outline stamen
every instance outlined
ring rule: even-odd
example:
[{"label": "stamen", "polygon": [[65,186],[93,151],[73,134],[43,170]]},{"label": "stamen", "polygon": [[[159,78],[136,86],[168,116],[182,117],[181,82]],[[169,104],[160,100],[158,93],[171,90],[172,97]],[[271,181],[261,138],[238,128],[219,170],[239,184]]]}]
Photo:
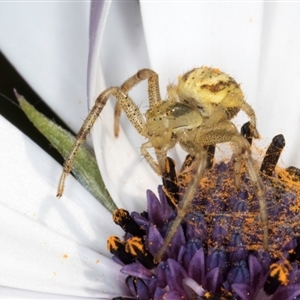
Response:
[{"label": "stamen", "polygon": [[195,159],[195,157],[189,154],[188,154],[185,159],[180,170],[180,174],[188,172],[192,169],[193,163]]},{"label": "stamen", "polygon": [[291,166],[286,169],[286,171],[287,171],[289,175],[289,179],[290,179],[295,182],[296,182],[300,181],[300,169],[297,168],[293,166]]},{"label": "stamen", "polygon": [[129,233],[134,236],[142,237],[145,235],[145,231],[138,225],[130,215],[129,212],[123,209],[118,209],[114,211],[113,215],[113,219],[115,223],[121,227],[124,231]]},{"label": "stamen", "polygon": [[153,269],[156,265],[154,263],[152,254],[147,250],[142,239],[143,238],[135,237],[131,237],[133,238],[129,238],[126,242],[125,248],[126,252],[131,254],[134,257],[144,266],[148,269]]},{"label": "stamen", "polygon": [[288,258],[288,260],[290,263],[297,262],[300,267],[300,240],[298,237],[298,242],[295,248],[291,251],[290,252]]},{"label": "stamen", "polygon": [[125,245],[119,238],[115,236],[112,236],[108,238],[107,243],[107,249],[121,261],[122,263],[127,264],[133,263],[135,260],[133,256],[133,255],[125,250]]},{"label": "stamen", "polygon": [[250,145],[252,144],[253,134],[251,130],[250,123],[251,122],[248,122],[244,124],[243,125],[241,128],[241,134],[246,138]]},{"label": "stamen", "polygon": [[285,145],[285,140],[282,134],[279,134],[273,138],[271,143],[267,150],[260,169],[261,170],[259,171],[268,176],[272,176],[282,151],[284,149]]},{"label": "stamen", "polygon": [[273,295],[281,284],[285,286],[288,285],[289,281],[288,279],[289,271],[291,267],[290,263],[286,260],[272,264],[270,267],[270,273],[264,285],[264,291],[265,291],[267,295]]},{"label": "stamen", "polygon": [[279,262],[273,263],[270,267],[270,273],[264,285],[264,291],[265,291],[267,295],[272,295],[276,292],[277,288],[281,285],[286,286],[289,284],[289,275],[290,271],[292,268],[291,263],[296,262],[300,265],[300,241],[299,238],[297,244],[295,248],[291,250],[287,258],[288,259],[280,260]]},{"label": "stamen", "polygon": [[179,199],[179,188],[177,180],[177,177],[175,169],[175,164],[173,160],[171,158],[167,157],[165,161],[165,168],[162,174],[163,188],[167,198],[167,200],[170,206],[174,209],[175,209],[178,203]]},{"label": "stamen", "polygon": [[215,148],[215,146],[213,145],[209,145],[204,147],[207,152],[207,161],[206,168],[208,169],[212,168],[214,160]]}]

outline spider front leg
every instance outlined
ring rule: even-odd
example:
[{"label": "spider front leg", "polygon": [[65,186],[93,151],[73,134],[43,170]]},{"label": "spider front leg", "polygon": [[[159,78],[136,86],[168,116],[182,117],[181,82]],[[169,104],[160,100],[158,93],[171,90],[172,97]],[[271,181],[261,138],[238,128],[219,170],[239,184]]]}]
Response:
[{"label": "spider front leg", "polygon": [[65,180],[68,174],[71,172],[75,157],[77,152],[79,148],[86,140],[89,133],[97,118],[106,104],[110,96],[114,96],[117,100],[119,104],[125,112],[129,120],[140,134],[144,136],[146,135],[145,128],[145,123],[141,113],[137,105],[122,91],[120,87],[112,87],[107,89],[98,96],[93,107],[88,116],[84,122],[79,132],[76,137],[76,140],[69,154],[65,160],[63,167],[63,171],[60,179],[57,193],[57,197],[61,197],[63,193]]},{"label": "spider front leg", "polygon": [[[149,104],[150,108],[152,107],[159,102],[161,102],[161,98],[159,88],[159,84],[158,77],[157,73],[156,73],[150,69],[141,69],[134,75],[124,82],[121,87],[121,90],[126,94],[135,86],[142,81],[148,79],[148,90]],[[115,137],[118,137],[119,133],[120,124],[120,118],[122,107],[118,101],[115,105],[114,116],[114,131]]]},{"label": "spider front leg", "polygon": [[[199,184],[199,182],[203,176],[206,168],[207,158],[207,153],[205,149],[197,146],[198,150],[195,154],[194,151],[190,154],[195,157],[194,168],[192,172],[192,178],[188,185],[183,198],[178,204],[177,209],[177,215],[168,231],[162,246],[154,258],[154,261],[158,263],[171,242],[172,239],[176,233],[181,223],[188,212],[191,206],[194,196]],[[189,147],[183,147],[191,150],[190,145],[186,145]]]}]

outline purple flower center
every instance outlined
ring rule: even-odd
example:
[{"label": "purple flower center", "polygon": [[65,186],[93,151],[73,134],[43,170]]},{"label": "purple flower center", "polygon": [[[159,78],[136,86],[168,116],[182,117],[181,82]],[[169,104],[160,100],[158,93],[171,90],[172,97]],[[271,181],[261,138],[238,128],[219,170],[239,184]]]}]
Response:
[{"label": "purple flower center", "polygon": [[264,251],[262,247],[263,232],[260,222],[259,205],[251,183],[246,174],[242,174],[242,184],[239,192],[234,185],[232,163],[221,163],[206,171],[197,191],[191,208],[172,240],[161,261],[157,264],[152,260],[163,244],[168,230],[176,216],[176,203],[184,193],[190,174],[189,172],[173,180],[176,183],[172,185],[172,168],[164,177],[164,186],[158,188],[159,200],[152,191],[147,191],[147,211],[140,214],[136,212],[130,214],[122,209],[115,212],[113,220],[125,230],[124,241],[112,236],[108,242],[108,247],[114,255],[114,260],[123,266],[120,271],[128,275],[126,282],[132,297],[142,299],[235,299],[239,300],[264,299],[281,300],[300,299],[300,229],[299,204],[300,194],[298,169],[294,168],[283,170],[276,175],[274,169],[278,158],[272,162],[269,157],[263,164],[261,171],[266,193],[270,245],[268,251]]}]

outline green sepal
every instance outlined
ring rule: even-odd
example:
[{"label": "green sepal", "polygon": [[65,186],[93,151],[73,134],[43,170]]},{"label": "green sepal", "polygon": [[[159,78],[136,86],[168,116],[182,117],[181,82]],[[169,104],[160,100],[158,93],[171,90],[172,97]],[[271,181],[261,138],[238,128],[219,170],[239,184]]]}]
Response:
[{"label": "green sepal", "polygon": [[[78,181],[102,204],[106,209],[112,213],[117,207],[106,188],[100,173],[94,153],[87,145],[82,145],[78,151],[75,158],[72,172]],[[16,93],[20,106],[28,118],[34,125],[49,141],[54,148],[56,148],[61,155],[66,158],[75,141],[75,137],[70,133],[53,122],[35,109],[32,105],[28,103],[24,97]]]}]

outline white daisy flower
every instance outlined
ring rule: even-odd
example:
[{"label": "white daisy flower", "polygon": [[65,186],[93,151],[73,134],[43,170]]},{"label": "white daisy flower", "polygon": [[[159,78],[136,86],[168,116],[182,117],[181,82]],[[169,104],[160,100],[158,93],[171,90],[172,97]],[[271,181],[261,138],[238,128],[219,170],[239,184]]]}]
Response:
[{"label": "white daisy flower", "polygon": [[[166,95],[166,84],[177,81],[177,76],[195,67],[204,65],[216,67],[229,73],[240,83],[249,103],[256,110],[259,131],[266,145],[277,133],[283,133],[288,147],[281,158],[285,166],[300,165],[297,144],[299,140],[297,133],[299,109],[298,102],[297,85],[300,79],[300,62],[298,58],[300,47],[299,21],[298,14],[300,7],[298,3],[278,3],[250,2],[246,3],[168,2],[110,2],[94,1],[90,4],[82,2],[0,3],[0,26],[5,29],[0,35],[1,50],[29,83],[48,104],[73,130],[78,131],[86,114],[86,73],[89,52],[88,83],[89,107],[103,89],[109,86],[118,86],[139,69],[147,67],[159,73],[162,96]],[[9,123],[1,117],[1,176],[0,191],[2,195],[0,212],[2,220],[0,294],[4,298],[72,298],[76,297],[109,299],[113,297],[129,295],[124,282],[125,275],[119,272],[120,267],[111,260],[111,255],[106,249],[106,238],[111,235],[122,235],[121,231],[113,224],[109,213],[70,176],[67,180],[64,196],[60,200],[55,197],[61,167]],[[93,131],[93,144],[101,172],[107,188],[117,205],[126,209],[140,211],[146,208],[145,193],[146,189],[156,190],[160,180],[141,157],[139,150],[142,140],[124,117],[122,121],[122,130],[118,139],[113,137],[113,103],[108,101]],[[144,112],[147,107],[146,85],[142,85],[130,94]],[[90,17],[90,50],[88,35],[89,13]]]}]

